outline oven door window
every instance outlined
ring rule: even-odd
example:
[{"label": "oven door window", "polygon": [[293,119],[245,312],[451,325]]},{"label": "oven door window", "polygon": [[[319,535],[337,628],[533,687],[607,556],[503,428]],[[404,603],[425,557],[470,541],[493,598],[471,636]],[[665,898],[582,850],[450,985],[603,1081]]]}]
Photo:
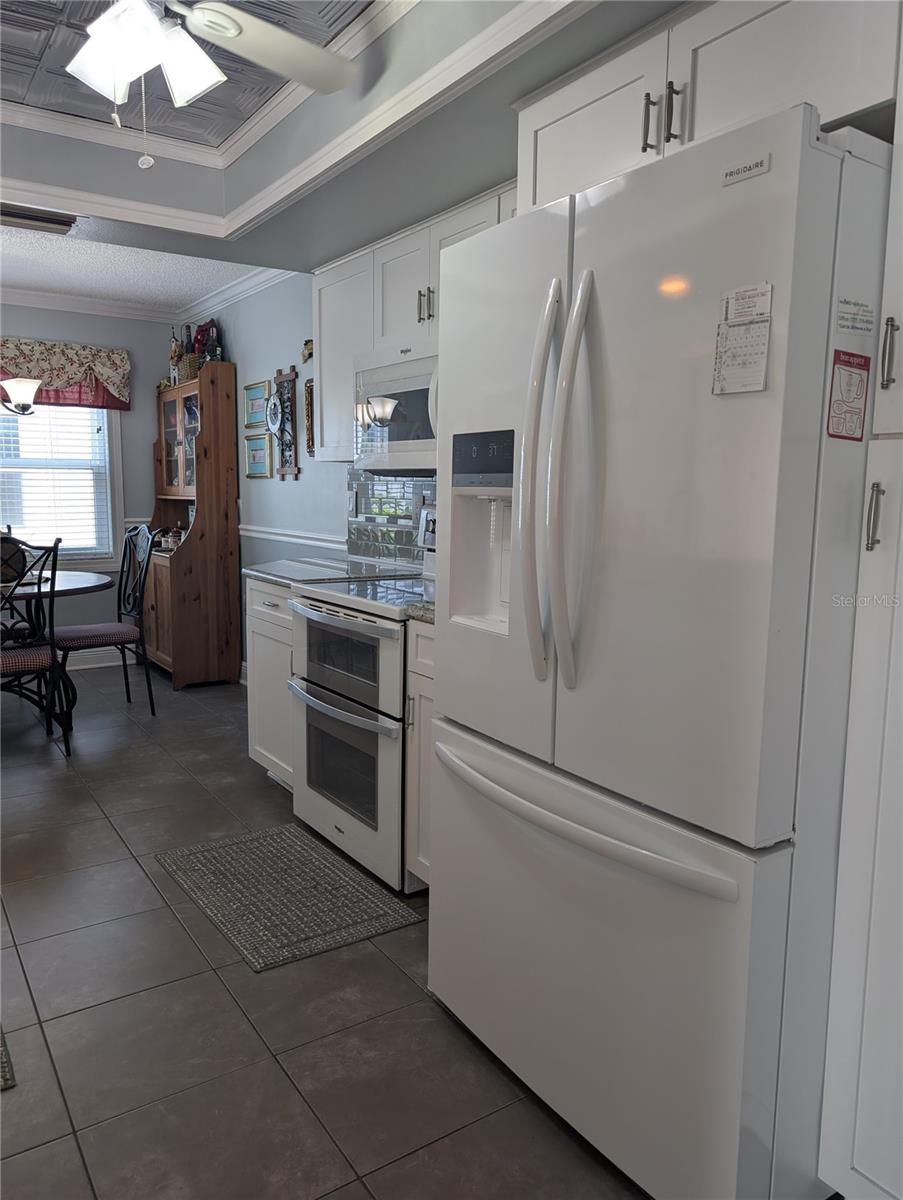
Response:
[{"label": "oven door window", "polygon": [[[373,830],[379,829],[379,735],[346,724],[309,708],[306,715],[307,763],[307,786]],[[347,707],[334,697],[327,700],[336,707]],[[349,710],[356,710],[356,706],[347,705]]]},{"label": "oven door window", "polygon": [[307,621],[307,667],[306,676],[310,682],[319,684],[375,708],[379,700],[379,639],[346,632]]}]

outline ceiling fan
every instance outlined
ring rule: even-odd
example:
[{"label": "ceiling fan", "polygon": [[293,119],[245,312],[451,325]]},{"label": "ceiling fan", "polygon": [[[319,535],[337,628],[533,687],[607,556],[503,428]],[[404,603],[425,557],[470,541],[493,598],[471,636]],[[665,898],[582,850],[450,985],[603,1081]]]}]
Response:
[{"label": "ceiling fan", "polygon": [[355,77],[357,64],[220,0],[202,0],[190,6],[177,0],[118,0],[87,27],[88,39],[65,69],[118,106],[127,100],[130,84],[154,67],[161,66],[175,107],[188,105],[226,80],[226,76],[193,37],[198,37],[288,79],[298,81],[319,92],[333,92],[349,85]]}]

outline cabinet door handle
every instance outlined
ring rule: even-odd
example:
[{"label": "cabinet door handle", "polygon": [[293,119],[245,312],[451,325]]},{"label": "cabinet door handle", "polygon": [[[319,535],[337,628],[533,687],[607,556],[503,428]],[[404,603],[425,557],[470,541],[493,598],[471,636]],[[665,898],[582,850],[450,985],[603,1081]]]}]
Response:
[{"label": "cabinet door handle", "polygon": [[881,381],[880,385],[883,390],[889,389],[896,381],[893,374],[894,366],[895,334],[899,331],[901,325],[892,317],[888,317],[885,322],[881,361]]},{"label": "cabinet door handle", "polygon": [[665,128],[664,139],[664,143],[669,143],[673,140],[678,140],[679,134],[672,131],[674,112],[674,96],[681,96],[681,91],[676,89],[672,80],[668,80],[666,90]]},{"label": "cabinet door handle", "polygon": [[644,96],[643,105],[642,133],[641,152],[645,153],[651,149],[655,149],[655,142],[649,142],[651,115],[651,108],[657,106],[658,102],[653,100],[650,92],[647,91]]},{"label": "cabinet door handle", "polygon": [[425,298],[425,294],[422,289],[418,289],[417,296],[417,323],[423,323],[425,319],[423,312],[423,307]]},{"label": "cabinet door handle", "polygon": [[879,482],[873,482],[871,486],[866,526],[866,539],[865,550],[869,552],[874,551],[876,545],[880,544],[880,540],[877,536],[880,518],[881,498],[887,493]]},{"label": "cabinet door handle", "polygon": [[274,609],[279,607],[279,603],[269,600],[264,600],[260,602],[263,607],[272,608]]},{"label": "cabinet door handle", "polygon": [[426,290],[426,315],[428,321],[433,320],[435,316],[434,306],[433,305],[434,289],[429,285]]},{"label": "cabinet door handle", "polygon": [[409,729],[414,727],[414,696],[408,695],[406,702],[405,727]]}]

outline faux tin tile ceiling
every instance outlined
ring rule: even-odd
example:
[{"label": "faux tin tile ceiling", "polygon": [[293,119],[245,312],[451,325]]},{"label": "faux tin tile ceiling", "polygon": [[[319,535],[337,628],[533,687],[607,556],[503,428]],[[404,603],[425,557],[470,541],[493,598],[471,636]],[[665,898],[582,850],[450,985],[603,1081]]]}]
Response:
[{"label": "faux tin tile ceiling", "polygon": [[[107,100],[66,73],[65,68],[85,39],[85,27],[110,5],[111,0],[1,0],[0,5],[0,94],[4,100],[63,114],[109,121],[111,106]],[[227,81],[187,107],[174,108],[159,67],[146,76],[148,132],[213,147],[220,145],[247,120],[285,83],[284,79],[212,45],[201,43],[227,76]],[[366,0],[229,0],[236,6],[319,45],[327,45],[369,5]],[[140,86],[134,84],[128,103],[119,110],[123,125],[140,130]]]}]

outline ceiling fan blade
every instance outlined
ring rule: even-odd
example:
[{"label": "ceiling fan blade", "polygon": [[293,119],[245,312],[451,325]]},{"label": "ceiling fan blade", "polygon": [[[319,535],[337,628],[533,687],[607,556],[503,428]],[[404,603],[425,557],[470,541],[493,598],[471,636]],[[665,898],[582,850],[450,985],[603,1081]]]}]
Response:
[{"label": "ceiling fan blade", "polygon": [[186,24],[191,33],[279,75],[298,81],[319,92],[334,92],[350,85],[357,73],[356,64],[240,9],[217,0],[202,0],[189,9],[181,4],[174,7],[185,16]]}]

